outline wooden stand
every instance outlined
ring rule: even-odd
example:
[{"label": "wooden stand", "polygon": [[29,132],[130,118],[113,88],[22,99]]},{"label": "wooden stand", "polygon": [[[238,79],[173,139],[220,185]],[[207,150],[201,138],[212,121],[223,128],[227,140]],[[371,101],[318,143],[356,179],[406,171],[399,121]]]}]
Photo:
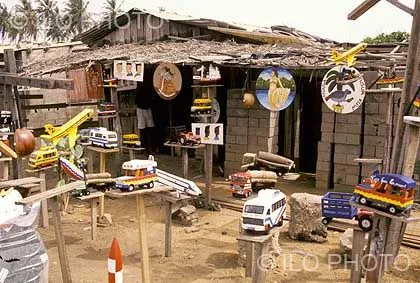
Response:
[{"label": "wooden stand", "polygon": [[[136,190],[132,192],[122,192],[117,190],[113,191],[106,192],[105,194],[109,196],[119,198],[127,196],[136,195],[137,210],[137,214],[139,226],[139,238],[141,258],[142,280],[141,282],[146,283],[150,283],[150,277],[149,258],[147,238],[146,219],[144,203],[143,196],[145,194],[151,194],[161,192],[166,192],[171,190],[171,188],[166,186],[159,186],[155,183],[155,187],[151,189],[146,189]],[[170,241],[165,239],[165,247],[167,241]]]},{"label": "wooden stand", "polygon": [[0,158],[0,166],[1,170],[0,171],[1,173],[0,180],[9,180],[9,167],[11,166],[12,162],[12,158],[4,157],[6,158]]},{"label": "wooden stand", "polygon": [[[31,170],[26,170],[26,172],[31,173],[37,173],[41,181],[40,188],[41,193],[46,191],[46,171],[57,167],[57,165],[55,165],[51,166],[45,167],[41,169]],[[48,211],[47,204],[47,200],[42,200],[41,203],[41,226],[45,228],[49,228]]]},{"label": "wooden stand", "polygon": [[173,143],[167,142],[163,145],[166,146],[174,148],[179,148],[181,149],[182,159],[183,173],[183,177],[186,179],[188,179],[188,164],[189,158],[188,153],[188,149],[196,149],[205,148],[205,145],[203,144],[196,145],[192,146],[186,145],[182,145],[177,143]]},{"label": "wooden stand", "polygon": [[89,195],[80,197],[76,197],[81,201],[90,200],[91,202],[91,239],[95,241],[97,236],[97,205],[104,197],[104,193],[102,192],[94,192]]},{"label": "wooden stand", "polygon": [[258,265],[258,261],[261,256],[268,255],[269,250],[271,241],[273,236],[280,231],[281,227],[275,227],[270,230],[269,235],[255,235],[248,233],[245,231],[241,232],[237,239],[239,243],[242,242],[246,247],[246,267],[245,277],[252,277],[252,283],[261,283],[265,282],[265,270],[262,270]]},{"label": "wooden stand", "polygon": [[135,154],[136,152],[140,153],[146,150],[145,148],[129,147],[122,146],[121,149],[123,152],[124,150],[128,151],[129,155],[129,160],[134,160],[135,158]]}]

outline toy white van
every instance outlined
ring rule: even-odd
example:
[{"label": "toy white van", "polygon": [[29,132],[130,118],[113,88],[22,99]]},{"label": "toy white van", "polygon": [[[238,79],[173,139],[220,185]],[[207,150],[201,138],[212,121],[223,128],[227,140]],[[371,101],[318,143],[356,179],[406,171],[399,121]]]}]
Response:
[{"label": "toy white van", "polygon": [[94,145],[109,148],[115,148],[118,146],[117,133],[113,131],[109,131],[105,128],[101,127],[102,128],[93,128],[90,130],[89,137],[89,141],[91,145]]},{"label": "toy white van", "polygon": [[242,214],[242,229],[249,231],[262,231],[268,234],[271,228],[275,226],[282,226],[283,220],[286,216],[286,195],[279,190],[275,189],[263,189],[258,192],[258,196],[245,202]]}]

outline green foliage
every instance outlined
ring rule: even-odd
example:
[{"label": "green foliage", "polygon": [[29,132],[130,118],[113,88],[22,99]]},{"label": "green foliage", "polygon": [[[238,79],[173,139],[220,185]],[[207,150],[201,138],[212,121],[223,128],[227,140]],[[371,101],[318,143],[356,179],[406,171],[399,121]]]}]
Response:
[{"label": "green foliage", "polygon": [[198,196],[194,200],[194,206],[197,208],[201,208],[206,209],[212,211],[220,211],[220,205],[217,204],[213,202],[208,203],[204,195],[202,194]]},{"label": "green foliage", "polygon": [[387,43],[407,41],[410,37],[409,33],[405,32],[397,31],[398,32],[393,32],[389,34],[386,34],[382,33],[372,38],[373,37],[367,37],[362,41],[369,44]]},{"label": "green foliage", "polygon": [[[295,82],[293,79],[289,80],[288,79],[284,77],[280,77],[281,82],[284,88],[288,88],[292,90],[295,90],[296,88]],[[265,80],[260,77],[259,77],[256,82],[256,89],[268,89],[269,87],[270,82],[269,80]]]}]

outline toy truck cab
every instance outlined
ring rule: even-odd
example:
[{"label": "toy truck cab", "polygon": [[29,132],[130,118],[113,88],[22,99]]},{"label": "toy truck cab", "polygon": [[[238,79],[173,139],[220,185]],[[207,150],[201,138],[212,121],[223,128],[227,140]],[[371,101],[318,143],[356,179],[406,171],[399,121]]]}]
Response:
[{"label": "toy truck cab", "polygon": [[242,214],[242,228],[247,231],[261,231],[268,235],[271,228],[275,226],[282,226],[283,220],[286,216],[286,197],[280,190],[272,189],[266,189],[258,191],[258,196],[245,202]]},{"label": "toy truck cab", "polygon": [[123,163],[122,168],[126,175],[116,178],[116,188],[117,188],[123,191],[133,191],[135,188],[147,186],[149,188],[153,188],[155,180],[157,182],[157,173],[156,175],[157,164],[154,160],[153,156],[149,156],[149,160],[134,160],[128,161]]},{"label": "toy truck cab", "polygon": [[322,220],[323,225],[327,225],[331,222],[333,218],[350,219],[356,219],[360,228],[364,231],[370,231],[372,228],[372,213],[366,212],[368,211],[359,210],[351,205],[350,201],[353,197],[353,193],[337,192],[327,192],[322,198],[321,204]]},{"label": "toy truck cab", "polygon": [[230,186],[230,191],[232,192],[232,196],[237,197],[249,197],[252,193],[252,183],[251,176],[252,175],[247,172],[240,172],[232,174],[229,176]]},{"label": "toy truck cab", "polygon": [[364,183],[357,185],[354,190],[355,200],[363,205],[380,209],[394,215],[405,211],[411,209],[414,202],[414,192],[416,185],[415,181],[410,178],[397,174],[381,174],[377,171],[374,171],[370,179],[365,180]]},{"label": "toy truck cab", "polygon": [[205,98],[201,98],[203,99],[194,99],[193,104],[193,105],[191,108],[191,113],[194,114],[210,114],[212,110],[212,103],[211,99]]}]

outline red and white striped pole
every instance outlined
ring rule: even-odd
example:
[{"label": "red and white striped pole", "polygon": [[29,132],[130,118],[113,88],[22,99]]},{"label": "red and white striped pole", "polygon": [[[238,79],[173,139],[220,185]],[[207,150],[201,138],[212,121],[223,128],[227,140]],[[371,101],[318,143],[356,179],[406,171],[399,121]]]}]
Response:
[{"label": "red and white striped pole", "polygon": [[122,258],[121,251],[117,240],[114,236],[112,243],[108,259],[108,283],[122,283],[123,281],[123,275]]}]

